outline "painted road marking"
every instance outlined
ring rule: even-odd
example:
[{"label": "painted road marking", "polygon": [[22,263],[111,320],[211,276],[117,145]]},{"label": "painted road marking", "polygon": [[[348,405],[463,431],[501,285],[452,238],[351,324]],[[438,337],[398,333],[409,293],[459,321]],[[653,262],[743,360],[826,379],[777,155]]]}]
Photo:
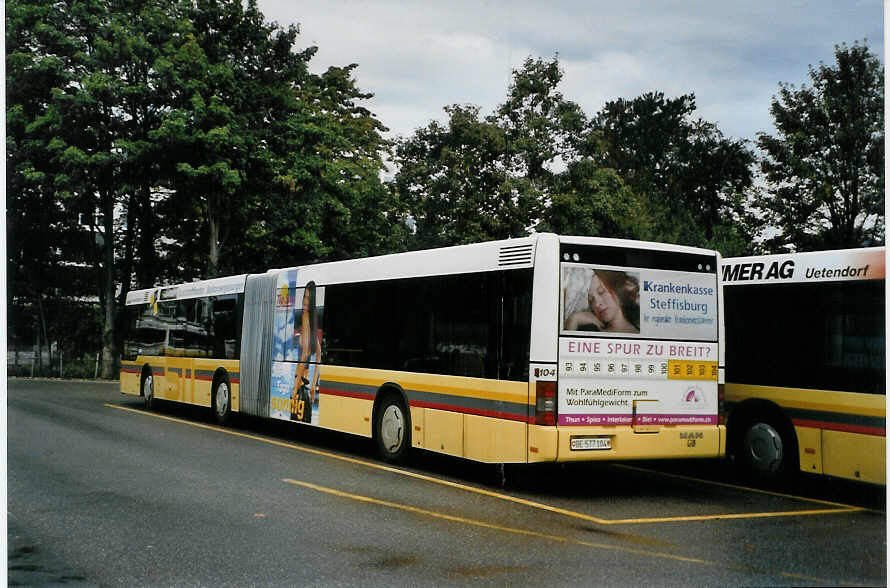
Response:
[{"label": "painted road marking", "polygon": [[788,499],[799,500],[836,507],[842,510],[850,510],[857,511],[868,510],[862,507],[857,507],[840,503],[811,498],[801,497],[767,490],[696,478],[679,474],[664,472],[656,470],[623,464],[613,464],[614,467],[642,472],[652,473],[666,477],[671,477],[688,481],[701,482],[714,486],[745,490],[750,492],[764,494]]},{"label": "painted road marking", "polygon": [[718,565],[717,562],[696,558],[682,556],[661,552],[644,550],[607,544],[583,541],[561,536],[554,535],[491,523],[475,519],[457,516],[439,512],[351,493],[294,479],[285,478],[281,481],[290,484],[300,486],[324,493],[365,503],[387,507],[444,520],[499,531],[563,543],[616,551],[705,565]]},{"label": "painted road marking", "polygon": [[831,584],[833,580],[784,572],[774,572],[729,566],[710,560],[684,556],[663,552],[646,550],[581,540],[492,523],[379,499],[289,478],[282,478],[283,482],[339,497],[364,503],[387,507],[452,522],[566,544],[620,552],[708,566],[724,567],[726,569],[768,575],[774,574],[815,584]]},{"label": "painted road marking", "polygon": [[[698,521],[824,515],[831,514],[841,514],[866,510],[860,507],[844,505],[800,497],[781,495],[791,499],[835,506],[836,508],[789,511],[749,513],[728,513],[724,514],[622,519],[606,519],[541,503],[405,470],[307,447],[210,425],[185,420],[108,403],[104,403],[107,407],[223,433],[315,455],[392,473],[481,495],[576,519],[607,526],[614,525],[667,523]],[[737,489],[752,490],[748,488],[715,482],[715,484]],[[708,481],[693,479],[699,482]],[[675,474],[664,474],[670,476]]]}]

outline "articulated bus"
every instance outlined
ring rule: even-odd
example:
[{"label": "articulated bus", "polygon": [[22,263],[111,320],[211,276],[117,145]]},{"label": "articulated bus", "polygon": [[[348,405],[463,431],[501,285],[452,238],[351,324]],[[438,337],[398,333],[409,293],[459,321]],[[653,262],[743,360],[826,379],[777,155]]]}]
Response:
[{"label": "articulated bus", "polygon": [[726,339],[725,363],[728,448],[746,475],[762,481],[786,481],[799,471],[886,485],[885,398],[885,252],[883,247],[724,259],[722,273]]},{"label": "articulated bus", "polygon": [[142,396],[149,409],[157,398],[209,407],[222,424],[232,412],[311,425],[375,439],[384,460],[401,461],[412,447],[492,463],[707,457],[724,454],[726,436],[718,393],[720,341],[718,254],[711,250],[621,240],[536,234],[530,237],[290,268],[130,292],[127,297],[128,331],[121,370],[121,392]]}]

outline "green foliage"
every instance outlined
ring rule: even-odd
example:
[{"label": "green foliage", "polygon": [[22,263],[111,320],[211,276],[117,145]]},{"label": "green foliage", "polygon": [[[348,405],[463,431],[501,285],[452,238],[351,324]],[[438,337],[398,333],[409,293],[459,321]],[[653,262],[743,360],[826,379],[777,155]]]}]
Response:
[{"label": "green foliage", "polygon": [[[51,339],[67,346],[69,330],[59,323],[67,316],[60,302],[96,293],[97,267],[89,265],[97,248],[93,234],[78,225],[81,185],[67,167],[66,159],[85,166],[90,156],[81,149],[71,147],[73,132],[59,132],[60,111],[57,104],[75,80],[74,67],[83,57],[78,54],[82,46],[68,36],[66,15],[49,4],[24,4],[12,2],[6,5],[7,130],[6,172],[8,307],[11,345],[21,344],[22,339],[46,352]],[[46,46],[51,54],[40,51]]]},{"label": "green foliage", "polygon": [[[177,281],[357,255],[386,252],[404,246],[405,232],[393,193],[379,180],[389,146],[380,135],[385,129],[360,102],[371,97],[355,88],[352,65],[312,75],[306,67],[316,48],[294,51],[298,30],[265,23],[255,1],[223,0],[93,0],[55,5],[33,0],[7,2],[7,190],[10,196],[10,234],[17,238],[8,260],[15,294],[42,300],[60,263],[80,260],[92,268],[87,292],[100,298],[107,368],[114,354],[115,312],[133,283],[144,287],[162,280]],[[71,232],[72,241],[48,243],[44,235]],[[115,283],[122,287],[115,301]],[[87,230],[78,219],[89,219]]]},{"label": "green foliage", "polygon": [[444,108],[449,117],[446,127],[434,121],[397,146],[396,159],[399,169],[395,181],[398,193],[416,221],[416,233],[412,241],[412,248],[434,247],[521,235],[532,220],[527,209],[530,202],[535,202],[535,195],[529,196],[525,186],[511,177],[504,163],[508,153],[505,131],[493,122],[479,119],[479,107],[454,105]]},{"label": "green foliage", "polygon": [[[281,29],[265,23],[254,1],[242,9],[237,2],[206,2],[190,8],[188,15],[196,30],[160,70],[161,85],[174,97],[161,125],[151,134],[165,152],[162,166],[174,194],[159,210],[161,217],[180,220],[170,224],[167,236],[182,247],[166,252],[167,261],[186,277],[252,271],[322,259],[335,259],[389,250],[399,229],[393,218],[389,193],[379,178],[388,146],[380,134],[386,129],[358,102],[372,97],[356,88],[352,75],[355,65],[329,68],[323,75],[310,74],[307,65],[316,49],[294,52],[297,28]],[[195,263],[194,251],[209,253],[206,269]]]},{"label": "green foliage", "polygon": [[835,46],[836,63],[808,69],[812,87],[781,84],[778,96],[774,98],[770,109],[778,135],[759,134],[758,144],[764,155],[760,163],[768,185],[767,197],[759,202],[780,232],[767,243],[771,250],[810,250],[867,246],[882,243],[884,238],[884,69],[877,57],[866,46],[857,44]]},{"label": "green foliage", "polygon": [[435,121],[398,143],[395,160],[398,167],[395,184],[398,195],[416,224],[416,234],[409,240],[413,249],[522,236],[534,228],[547,213],[557,179],[554,169],[574,155],[578,132],[587,124],[583,112],[576,104],[565,100],[556,89],[562,77],[557,58],[547,61],[529,58],[520,70],[516,70],[506,101],[490,116],[481,118],[479,106],[455,105],[444,108],[448,118],[445,126]]},{"label": "green foliage", "polygon": [[650,235],[652,240],[710,247],[729,247],[724,254],[741,254],[749,251],[759,222],[746,204],[753,186],[752,167],[754,157],[743,141],[727,139],[712,122],[691,118],[696,108],[694,95],[690,94],[671,99],[656,91],[631,100],[620,99],[607,103],[594,120],[593,127],[602,135],[602,141],[591,155],[602,165],[615,170],[641,198],[646,199],[654,230]]},{"label": "green foliage", "polygon": [[569,235],[599,236],[645,240],[652,237],[654,228],[647,201],[636,194],[613,169],[601,167],[589,158],[570,163],[565,173],[560,175],[556,191],[539,229]]},{"label": "green foliage", "polygon": [[524,235],[530,230],[544,230],[570,234],[644,239],[725,248],[734,255],[750,251],[759,220],[749,209],[753,156],[744,142],[726,139],[714,124],[690,118],[696,107],[692,94],[669,100],[659,93],[610,102],[591,122],[579,106],[557,91],[562,75],[558,60],[527,59],[521,69],[514,72],[506,100],[491,116],[481,119],[478,106],[447,106],[447,125],[434,122],[400,142],[395,155],[399,170],[395,179],[398,194],[416,224],[412,247],[429,247]]},{"label": "green foliage", "polygon": [[546,183],[552,174],[550,167],[557,159],[568,161],[573,158],[575,143],[582,133],[587,122],[585,115],[578,105],[565,99],[557,88],[563,77],[557,58],[546,61],[529,57],[525,61],[522,68],[513,72],[513,82],[509,88],[506,101],[497,108],[495,115],[491,120],[504,130],[512,160],[510,169],[540,184],[540,189],[546,194]]}]

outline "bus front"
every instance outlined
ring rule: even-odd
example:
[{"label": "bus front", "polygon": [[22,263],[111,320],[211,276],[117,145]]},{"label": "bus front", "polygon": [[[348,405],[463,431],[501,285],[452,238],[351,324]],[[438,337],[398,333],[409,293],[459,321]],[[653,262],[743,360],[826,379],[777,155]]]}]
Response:
[{"label": "bus front", "polygon": [[720,338],[718,296],[718,254],[713,251],[687,247],[597,238],[561,237],[540,244],[536,266],[530,382],[534,417],[530,418],[529,461],[564,461],[718,457],[725,453],[725,429],[718,387]]}]

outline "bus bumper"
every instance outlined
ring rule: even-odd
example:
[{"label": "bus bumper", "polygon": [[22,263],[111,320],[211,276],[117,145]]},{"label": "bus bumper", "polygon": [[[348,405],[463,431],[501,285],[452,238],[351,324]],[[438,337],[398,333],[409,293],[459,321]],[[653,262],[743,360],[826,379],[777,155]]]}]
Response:
[{"label": "bus bumper", "polygon": [[560,462],[650,459],[712,458],[725,456],[726,430],[724,425],[706,427],[691,425],[664,426],[643,431],[627,428],[605,427],[547,427],[532,425],[529,429],[529,462],[556,461]]}]

